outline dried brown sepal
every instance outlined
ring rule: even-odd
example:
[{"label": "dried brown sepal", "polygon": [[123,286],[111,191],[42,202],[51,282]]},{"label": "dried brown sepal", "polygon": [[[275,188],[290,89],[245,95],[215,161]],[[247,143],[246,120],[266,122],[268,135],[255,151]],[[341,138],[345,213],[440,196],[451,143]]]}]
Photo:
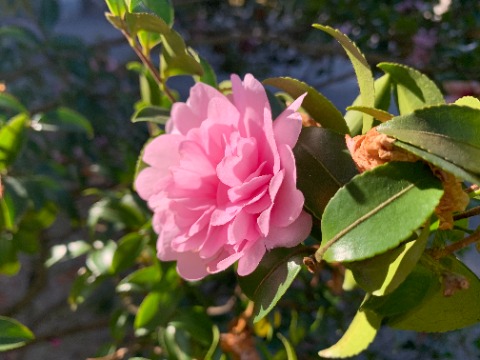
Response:
[{"label": "dried brown sepal", "polygon": [[470,285],[469,281],[465,277],[458,274],[452,273],[443,273],[442,277],[444,288],[443,294],[445,297],[449,297],[453,295],[459,291],[468,289]]},{"label": "dried brown sepal", "polygon": [[394,146],[395,139],[391,138],[384,134],[379,133],[374,127],[365,134],[353,137],[353,138],[346,134],[346,144],[357,167],[360,172],[366,171],[391,161],[400,161],[415,162],[420,159],[412,154],[400,148]]},{"label": "dried brown sepal", "polygon": [[253,313],[253,302],[251,302],[245,311],[240,316],[233,320],[230,325],[228,333],[222,333],[220,336],[220,346],[223,351],[231,354],[234,360],[259,360],[261,359],[255,346],[255,342],[252,331],[249,325],[249,320]]},{"label": "dried brown sepal", "polygon": [[300,114],[302,118],[302,123],[303,127],[321,127],[319,123],[318,123],[306,113],[300,112]]},{"label": "dried brown sepal", "polygon": [[453,228],[454,224],[454,220],[453,213],[459,211],[464,211],[469,203],[469,197],[462,187],[462,182],[460,181],[452,174],[430,165],[433,172],[441,181],[444,189],[444,193],[439,204],[434,211],[439,220],[439,230],[449,230]]}]

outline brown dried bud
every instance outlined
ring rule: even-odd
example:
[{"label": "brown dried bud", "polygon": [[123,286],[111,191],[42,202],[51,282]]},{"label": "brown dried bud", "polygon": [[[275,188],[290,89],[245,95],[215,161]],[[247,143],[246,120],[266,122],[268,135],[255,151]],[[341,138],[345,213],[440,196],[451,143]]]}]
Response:
[{"label": "brown dried bud", "polygon": [[386,163],[390,161],[403,161],[414,162],[420,159],[416,156],[400,148],[394,146],[395,139],[391,138],[384,134],[379,133],[374,127],[365,134],[353,137],[353,138],[346,134],[346,144],[357,167],[360,172],[372,169],[378,166]]},{"label": "brown dried bud", "polygon": [[458,274],[446,272],[446,273],[442,274],[444,289],[443,294],[445,297],[449,297],[453,295],[460,290],[464,290],[469,288],[470,284],[467,278]]}]

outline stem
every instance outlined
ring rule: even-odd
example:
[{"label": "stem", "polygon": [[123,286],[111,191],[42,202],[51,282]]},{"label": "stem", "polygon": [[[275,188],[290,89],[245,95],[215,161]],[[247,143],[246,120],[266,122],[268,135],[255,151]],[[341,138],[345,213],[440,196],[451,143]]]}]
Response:
[{"label": "stem", "polygon": [[472,244],[480,241],[480,231],[477,231],[460,241],[454,243],[450,245],[440,249],[436,249],[431,251],[431,256],[436,260],[440,259],[468,246]]},{"label": "stem", "polygon": [[138,44],[130,35],[126,30],[122,30],[122,33],[128,41],[132,48],[136,54],[147,68],[153,77],[155,81],[159,84],[166,95],[172,103],[176,102],[175,98],[166,85],[165,80],[161,76],[154,65],[150,60],[143,52],[141,48]]},{"label": "stem", "polygon": [[454,221],[466,218],[472,217],[478,215],[480,215],[480,206],[478,206],[460,213],[453,216]]}]

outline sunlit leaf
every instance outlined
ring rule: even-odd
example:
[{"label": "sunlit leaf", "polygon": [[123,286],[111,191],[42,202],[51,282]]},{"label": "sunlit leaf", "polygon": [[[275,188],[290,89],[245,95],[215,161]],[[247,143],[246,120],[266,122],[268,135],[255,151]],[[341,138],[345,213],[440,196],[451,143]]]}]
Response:
[{"label": "sunlit leaf", "polygon": [[355,176],[358,172],[354,163],[347,149],[344,137],[338,133],[321,128],[313,127],[303,128],[296,145],[293,149],[296,161],[297,173],[297,186],[303,193],[305,197],[305,205],[310,212],[320,219],[327,204],[337,191]]},{"label": "sunlit leaf", "polygon": [[5,171],[13,162],[20,152],[26,135],[26,127],[29,120],[28,116],[25,114],[19,114],[8,121],[7,124],[0,128],[0,172]]},{"label": "sunlit leaf", "polygon": [[376,314],[375,312],[367,310],[359,310],[356,314],[349,327],[339,341],[334,345],[319,352],[320,357],[329,358],[344,358],[356,355],[365,350],[375,338],[381,324],[382,317]]},{"label": "sunlit leaf", "polygon": [[121,18],[123,18],[127,8],[126,7],[125,0],[105,0],[107,5],[109,9],[112,14]]},{"label": "sunlit leaf", "polygon": [[77,112],[68,108],[62,107],[52,111],[48,112],[44,114],[39,118],[38,122],[39,126],[46,125],[46,130],[55,130],[73,132],[81,132],[86,134],[90,137],[93,137],[93,127],[87,119]]},{"label": "sunlit leaf", "polygon": [[270,78],[263,81],[264,84],[276,87],[284,91],[293,98],[296,98],[307,92],[307,94],[302,103],[302,108],[304,108],[312,118],[324,128],[330,129],[342,134],[348,133],[348,128],[342,115],[336,107],[325,97],[313,88],[305,83],[292,78],[282,77],[277,78]]},{"label": "sunlit leaf", "polygon": [[285,349],[287,356],[287,360],[297,360],[297,356],[294,348],[287,338],[280,333],[278,333],[277,336],[282,342],[285,348]]},{"label": "sunlit leaf", "polygon": [[163,125],[167,122],[170,117],[170,110],[161,107],[155,106],[148,106],[144,107],[137,111],[135,113],[132,117],[132,122],[140,122],[144,121],[151,122],[158,124]]},{"label": "sunlit leaf", "polygon": [[478,98],[471,96],[465,96],[458,99],[453,103],[460,106],[468,106],[473,108],[480,109],[480,101]]},{"label": "sunlit leaf", "polygon": [[[314,24],[313,27],[323,31],[335,38],[343,47],[352,63],[357,79],[360,91],[360,96],[362,100],[361,106],[375,108],[375,100],[374,79],[370,68],[364,56],[355,44],[345,35],[339,31],[331,27],[318,24]],[[363,115],[363,133],[367,132],[373,125],[373,118],[369,115]]]},{"label": "sunlit leaf", "polygon": [[237,277],[243,292],[255,303],[253,312],[254,316],[253,321],[256,322],[260,320],[270,312],[285,293],[293,281],[300,271],[303,258],[306,254],[305,249],[301,246],[293,248],[280,248],[269,251],[264,257],[256,269],[252,274],[242,277]]},{"label": "sunlit leaf", "polygon": [[425,164],[419,163],[392,162],[378,167],[357,176],[344,187],[339,190],[326,207],[322,220],[322,244],[316,254],[317,260],[336,261],[357,261],[372,257],[394,248],[407,238],[428,219],[433,212],[443,194],[443,190],[440,182]]},{"label": "sunlit leaf", "polygon": [[[117,247],[116,243],[112,241],[109,241],[101,246],[100,245],[89,253],[86,260],[86,265],[93,275],[98,276],[110,273],[111,267],[112,262],[115,251]],[[96,244],[101,244],[101,241],[96,241]]]},{"label": "sunlit leaf", "polygon": [[165,324],[170,318],[175,310],[177,302],[181,299],[176,298],[174,293],[166,291],[151,291],[144,299],[141,304],[135,317],[134,324],[135,329],[144,328],[144,327],[153,328],[161,324]]},{"label": "sunlit leaf", "polygon": [[412,114],[397,117],[377,127],[378,131],[419,148],[444,159],[474,174],[480,174],[480,128],[480,109],[455,105],[445,105],[441,106],[434,106],[416,111]]},{"label": "sunlit leaf", "polygon": [[6,351],[21,347],[30,341],[34,340],[35,336],[27,327],[16,320],[5,316],[0,316],[0,352]]},{"label": "sunlit leaf", "polygon": [[377,66],[386,73],[390,75],[399,108],[400,114],[408,114],[417,109],[430,105],[444,104],[445,102],[442,94],[434,82],[430,80],[427,76],[412,68],[403,65],[383,62]]}]

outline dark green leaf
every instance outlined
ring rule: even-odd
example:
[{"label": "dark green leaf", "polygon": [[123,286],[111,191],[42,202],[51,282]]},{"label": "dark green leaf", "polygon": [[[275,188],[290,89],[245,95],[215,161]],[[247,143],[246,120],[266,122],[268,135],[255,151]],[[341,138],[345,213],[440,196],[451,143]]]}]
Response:
[{"label": "dark green leaf", "polygon": [[132,117],[132,122],[138,122],[145,121],[154,123],[162,125],[165,125],[170,117],[170,110],[157,106],[148,106],[144,107],[137,111],[135,113]]},{"label": "dark green leaf", "polygon": [[[19,224],[29,205],[29,201],[27,192],[23,185],[17,179],[10,177],[6,177],[2,179],[4,187],[4,192],[3,196],[0,200],[3,204],[0,207],[4,220],[6,215],[9,220],[4,224],[11,230]],[[3,212],[7,210],[7,213]]]},{"label": "dark green leaf", "polygon": [[443,194],[443,190],[440,182],[431,172],[427,165],[420,163],[392,162],[381,166],[357,176],[343,188],[339,190],[326,207],[322,220],[322,241],[321,248],[316,252],[317,260],[336,261],[357,261],[372,257],[394,248],[407,238],[428,219],[433,212]]},{"label": "dark green leaf", "polygon": [[[442,283],[441,286],[434,287],[436,291],[418,306],[407,313],[392,317],[387,322],[388,325],[395,328],[423,332],[442,332],[454,330],[476,324],[480,321],[480,308],[478,305],[480,302],[480,281],[476,275],[461,262],[453,256],[440,259],[441,272],[439,273],[438,265],[433,260],[427,263],[427,267],[431,272],[437,276],[437,282],[440,275]],[[464,282],[465,288],[461,289],[456,281]],[[425,286],[425,282],[418,282],[417,286]],[[447,294],[453,290],[453,294]],[[405,294],[407,297],[411,294]]]},{"label": "dark green leaf", "polygon": [[379,126],[378,131],[429,152],[475,174],[480,174],[480,110],[466,106],[450,105],[443,105],[418,110],[411,114],[397,117]]},{"label": "dark green leaf", "polygon": [[136,291],[138,292],[149,291],[160,282],[162,275],[161,269],[158,264],[156,264],[137,270],[130,274],[120,281],[117,287],[117,292],[131,292]]},{"label": "dark green leaf", "polygon": [[377,66],[386,73],[390,75],[392,80],[395,95],[400,114],[408,114],[417,109],[430,105],[444,104],[445,101],[438,87],[428,77],[414,69],[403,65],[391,63],[381,63]]},{"label": "dark green leaf", "polygon": [[342,135],[326,129],[314,127],[303,128],[296,145],[293,150],[295,155],[297,171],[297,186],[303,193],[305,197],[305,205],[310,212],[320,219],[327,204],[337,191],[355,176],[358,172],[354,163],[347,149],[344,137]]},{"label": "dark green leaf", "polygon": [[417,239],[403,244],[396,248],[374,257],[362,261],[347,263],[348,267],[353,273],[356,283],[369,293],[376,296],[382,296],[392,292],[400,285],[414,268],[423,253],[428,240],[429,230],[429,226],[425,226]]},{"label": "dark green leaf", "polygon": [[126,0],[128,7],[129,12],[134,13],[150,13],[155,15],[159,17],[163,20],[170,26],[172,26],[174,18],[174,10],[170,0]]},{"label": "dark green leaf", "polygon": [[208,347],[212,343],[213,337],[212,330],[213,324],[209,316],[206,314],[204,309],[200,307],[194,307],[180,312],[168,323],[178,329],[182,329],[186,331],[198,342],[204,346]]},{"label": "dark green leaf", "polygon": [[382,317],[372,311],[359,309],[349,327],[338,342],[332,346],[319,352],[319,356],[325,358],[344,358],[353,356],[358,354],[366,349],[374,339],[381,325]]},{"label": "dark green leaf", "polygon": [[238,278],[239,283],[242,290],[255,304],[253,313],[254,317],[253,321],[257,322],[267,315],[274,307],[287,290],[301,269],[302,260],[306,250],[301,246],[293,248],[282,248],[274,249],[266,254],[254,272],[247,276]]},{"label": "dark green leaf", "polygon": [[17,274],[20,269],[21,265],[18,260],[17,253],[17,249],[10,234],[0,232],[0,274],[8,275],[11,276]]},{"label": "dark green leaf", "polygon": [[43,114],[40,118],[38,122],[41,125],[47,125],[45,130],[58,130],[65,131],[82,132],[86,134],[90,137],[93,137],[93,130],[92,126],[88,120],[84,117],[75,111],[65,107],[61,107],[56,110]]},{"label": "dark green leaf", "polygon": [[146,238],[142,235],[136,232],[134,233],[130,233],[124,236],[119,240],[118,245],[114,253],[113,258],[111,264],[111,272],[115,274],[127,269],[135,264],[137,258],[146,244]]},{"label": "dark green leaf", "polygon": [[13,162],[18,155],[22,147],[24,139],[26,135],[26,126],[29,119],[26,114],[19,114],[11,119],[9,122],[0,129],[0,172],[5,171]]},{"label": "dark green leaf", "polygon": [[[355,44],[345,35],[339,31],[328,26],[324,26],[319,24],[314,24],[313,27],[323,31],[335,38],[343,47],[352,63],[358,81],[362,103],[357,105],[374,108],[375,104],[374,79],[370,68],[364,56]],[[363,133],[367,132],[373,125],[373,118],[369,115],[363,115]]]},{"label": "dark green leaf", "polygon": [[[214,70],[211,66],[206,59],[199,55],[197,55],[199,59],[197,59],[202,67],[204,73],[200,76],[198,75],[194,75],[194,78],[196,82],[202,82],[211,86],[217,88],[218,84],[217,83],[217,77]],[[196,55],[192,51],[192,55]]]},{"label": "dark green leaf", "polygon": [[21,347],[27,343],[35,338],[34,334],[25,326],[16,320],[14,319],[3,316],[0,316],[0,352],[6,351]]},{"label": "dark green leaf", "polygon": [[336,107],[325,97],[313,88],[305,83],[292,78],[281,77],[279,78],[270,78],[263,81],[265,85],[273,86],[282,90],[294,98],[298,97],[307,92],[307,95],[303,101],[302,106],[314,120],[322,126],[322,127],[330,129],[342,134],[348,134],[348,128],[342,115]]},{"label": "dark green leaf", "polygon": [[0,92],[0,108],[9,110],[13,111],[17,113],[23,113],[27,114],[28,110],[22,105],[18,99],[13,96],[9,94],[4,92]]}]

